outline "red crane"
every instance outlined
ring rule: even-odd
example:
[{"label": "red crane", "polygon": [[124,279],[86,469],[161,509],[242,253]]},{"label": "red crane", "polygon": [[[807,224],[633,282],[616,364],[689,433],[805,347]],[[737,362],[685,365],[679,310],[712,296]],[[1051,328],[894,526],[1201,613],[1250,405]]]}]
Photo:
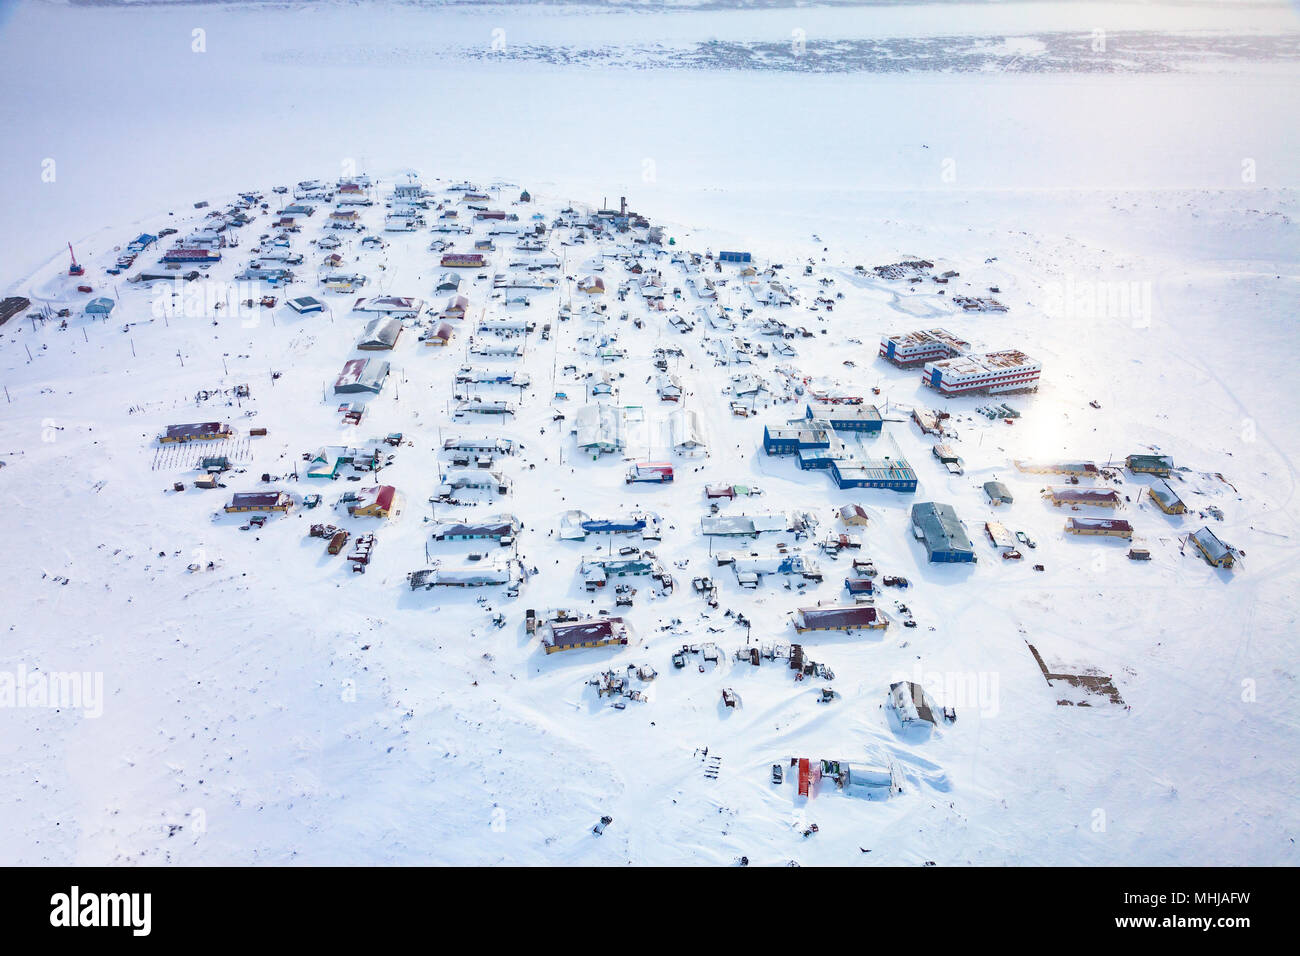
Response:
[{"label": "red crane", "polygon": [[78,263],[75,257],[75,252],[69,242],[69,249],[71,257],[71,263],[68,270],[68,276],[80,276],[84,275],[85,271],[84,265]]}]

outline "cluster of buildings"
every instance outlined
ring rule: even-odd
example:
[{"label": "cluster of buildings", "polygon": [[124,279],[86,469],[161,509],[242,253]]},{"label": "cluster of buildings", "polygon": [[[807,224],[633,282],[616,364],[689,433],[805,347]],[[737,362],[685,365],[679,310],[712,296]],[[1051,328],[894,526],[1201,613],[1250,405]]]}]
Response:
[{"label": "cluster of buildings", "polygon": [[879,354],[899,367],[922,366],[922,383],[945,396],[982,393],[995,394],[1036,389],[1042,364],[1016,349],[988,352],[973,352],[969,343],[942,329],[931,329],[889,336],[881,340]]}]

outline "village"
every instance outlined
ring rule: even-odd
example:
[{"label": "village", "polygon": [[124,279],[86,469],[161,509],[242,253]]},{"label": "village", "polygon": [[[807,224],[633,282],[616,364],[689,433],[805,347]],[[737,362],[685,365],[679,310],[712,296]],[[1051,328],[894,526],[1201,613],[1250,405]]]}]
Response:
[{"label": "village", "polygon": [[[134,354],[175,327],[210,327],[215,344],[198,356],[168,344],[153,353],[179,361],[131,413],[135,447],[113,447],[148,487],[151,514],[179,541],[159,551],[198,552],[177,587],[205,588],[204,579],[272,567],[292,583],[290,602],[358,604],[391,632],[547,678],[545,700],[573,721],[646,719],[671,724],[674,707],[709,716],[687,741],[712,782],[739,733],[732,716],[779,702],[809,719],[838,708],[855,714],[856,733],[819,736],[813,725],[737,770],[800,813],[835,814],[815,797],[900,801],[944,794],[950,784],[932,743],[1001,706],[978,661],[942,661],[938,643],[954,606],[991,590],[1024,591],[1081,577],[1140,588],[1146,574],[1174,573],[1192,589],[1247,573],[1232,476],[1205,470],[1183,448],[1092,441],[1030,458],[1003,449],[1026,429],[1055,427],[1039,393],[1055,375],[1034,341],[1003,330],[1002,278],[915,259],[837,267],[817,258],[779,263],[755,251],[693,246],[635,211],[627,198],[587,205],[532,196],[525,187],[405,176],[306,180],[194,203],[157,226],[87,255],[69,244],[67,264],[3,306],[8,349],[86,346],[115,328]],[[1122,661],[1091,653],[1064,634],[1003,633],[1025,670],[999,679],[1039,705],[1128,712]],[[907,650],[887,668],[872,662],[885,646]],[[623,822],[617,813],[592,822],[597,837]],[[801,815],[801,840],[820,832]],[[1096,400],[1070,414],[1100,413]]]}]

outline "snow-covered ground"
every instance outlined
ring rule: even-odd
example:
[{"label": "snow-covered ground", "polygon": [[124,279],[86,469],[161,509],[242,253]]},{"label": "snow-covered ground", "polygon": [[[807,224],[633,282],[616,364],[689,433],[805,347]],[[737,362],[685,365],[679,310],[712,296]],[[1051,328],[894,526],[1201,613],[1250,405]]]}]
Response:
[{"label": "snow-covered ground", "polygon": [[[1188,30],[1295,39],[1288,7],[1009,4],[664,13],[542,9],[148,7],[23,4],[0,18],[6,228],[0,232],[0,288],[70,313],[66,329],[23,316],[0,328],[0,495],[8,503],[0,677],[33,671],[102,673],[102,711],[0,706],[1,860],[20,863],[731,863],[1145,863],[1282,864],[1295,862],[1296,686],[1296,394],[1298,91],[1294,60],[1239,58],[1182,72],[1035,71],[1029,34]],[[411,168],[442,202],[467,178],[527,225],[541,211],[565,277],[585,276],[602,259],[607,320],[587,321],[572,280],[507,311],[489,279],[515,253],[501,236],[484,280],[463,271],[472,305],[536,323],[520,362],[467,356],[469,319],[445,351],[404,332],[393,353],[353,351],[364,320],[316,283],[325,206],[291,240],[305,260],[273,309],[237,309],[223,294],[284,201],[272,186],[368,172],[380,197]],[[611,609],[614,593],[584,591],[577,565],[611,541],[557,542],[562,513],[575,508],[601,518],[640,508],[663,517],[663,540],[648,545],[677,580],[669,597],[637,581],[631,645],[546,655],[524,628],[525,608]],[[690,69],[645,49],[709,41],[788,44],[797,28],[807,39],[992,37],[1015,66],[969,74]],[[762,453],[763,428],[803,414],[778,366],[833,392],[864,395],[891,419],[871,453],[899,450],[919,475],[917,494],[835,490],[829,476]],[[1174,457],[1188,516],[1164,516],[1143,493],[1150,480],[1122,472],[1123,511],[1151,562],[1127,561],[1128,542],[1072,538],[1039,490],[1061,481],[1015,470],[1013,459],[1116,461],[1153,448]],[[982,349],[1021,348],[1044,366],[1040,390],[1004,399],[1022,414],[1012,425],[975,414],[989,399],[944,399],[875,355],[882,335],[941,326]],[[821,561],[824,583],[741,589],[700,533],[705,483],[755,483],[765,492],[722,511],[808,510],[820,520],[811,540],[780,539]],[[248,189],[268,203],[200,285],[231,305],[214,313],[124,280],[156,262],[155,248],[116,278],[104,272],[139,231],[189,230]],[[429,542],[433,521],[510,511],[524,523],[517,550],[533,574],[514,599],[497,589],[409,591],[406,572],[485,548]],[[800,305],[756,307],[732,334],[667,326],[700,306],[672,255],[743,248],[800,294]],[[869,635],[794,635],[793,609],[843,599],[848,562],[815,551],[829,531],[857,532],[878,570],[913,582],[876,597],[893,624]],[[361,214],[387,248],[361,249],[359,234],[342,232],[344,268],[370,276],[362,295],[408,295],[439,309],[437,237],[466,250],[471,236],[383,233],[383,202]],[[407,440],[381,477],[406,499],[395,520],[352,519],[333,503],[366,483],[287,478],[321,445],[356,445],[397,431]],[[626,485],[624,455],[582,456],[569,433],[591,371],[622,374],[610,404],[643,408],[625,457],[675,462],[672,485]],[[502,464],[513,492],[471,508],[431,504],[450,435],[506,435],[524,446]],[[797,797],[790,757],[895,763],[904,792],[869,802],[824,782],[811,800]],[[225,489],[197,490],[191,453],[159,452],[155,436],[169,424],[210,419],[236,427]],[[975,542],[975,566],[928,565],[908,526],[912,502],[950,502]],[[455,370],[466,363],[528,372],[530,388],[475,387],[521,406],[507,424],[452,418]],[[653,351],[665,347],[710,443],[707,458],[676,456],[658,427],[673,407],[655,395]],[[548,227],[570,203],[582,213],[622,197],[674,241],[660,248]],[[357,426],[345,426],[329,385],[348,358],[391,360],[393,376]],[[926,738],[897,730],[885,705],[890,682],[915,679],[959,716]],[[267,487],[325,499],[251,531],[219,511],[233,493]],[[1109,673],[1125,704],[1061,707],[1026,644],[1058,671]],[[772,317],[808,329],[793,355],[719,364],[713,355]],[[800,642],[835,678],[798,680],[782,664],[734,661],[745,642]],[[378,538],[368,573],[355,574],[306,530],[321,519]],[[965,474],[949,475],[908,415],[913,406],[948,409]],[[585,681],[636,663],[659,671],[642,700],[617,710]],[[1209,568],[1182,539],[1204,524],[1245,554],[1232,572]],[[946,285],[875,279],[870,267],[918,257],[960,274]],[[635,50],[622,67],[511,57],[512,48]],[[662,313],[635,292],[616,300],[634,253],[670,290]],[[724,388],[743,372],[773,384],[749,418],[733,417]],[[997,519],[1037,541],[1020,562],[999,560],[982,527]],[[752,307],[735,268],[707,266],[723,305]],[[674,650],[710,641],[723,651],[721,664],[673,668]],[[964,313],[949,299],[993,288],[1007,313]],[[295,315],[283,300],[312,293],[330,304],[328,315]],[[834,515],[847,502],[865,506],[870,524],[848,530]],[[981,485],[1004,480],[1016,503],[990,508]],[[717,611],[690,590],[702,573],[719,582]],[[81,315],[97,294],[119,303],[107,321]],[[628,357],[602,364],[593,351],[609,335]],[[66,276],[69,239],[87,275]]]}]

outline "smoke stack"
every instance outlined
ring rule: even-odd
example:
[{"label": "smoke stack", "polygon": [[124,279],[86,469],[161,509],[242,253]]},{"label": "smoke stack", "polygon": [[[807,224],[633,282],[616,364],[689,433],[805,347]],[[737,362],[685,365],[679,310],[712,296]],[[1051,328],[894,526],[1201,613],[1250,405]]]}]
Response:
[{"label": "smoke stack", "polygon": [[620,200],[620,216],[626,216],[626,197],[621,195]]}]

